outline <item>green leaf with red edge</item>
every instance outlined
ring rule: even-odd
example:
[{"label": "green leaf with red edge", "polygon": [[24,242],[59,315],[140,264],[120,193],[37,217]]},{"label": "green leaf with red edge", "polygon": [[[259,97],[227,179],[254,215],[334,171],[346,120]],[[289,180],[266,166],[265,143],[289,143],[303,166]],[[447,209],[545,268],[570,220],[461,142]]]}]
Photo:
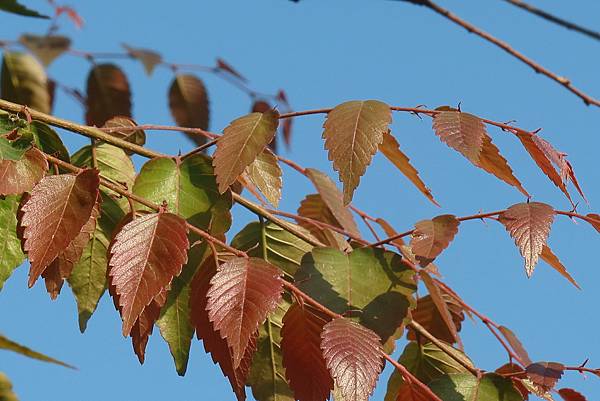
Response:
[{"label": "green leaf with red edge", "polygon": [[[449,330],[441,316],[438,308],[430,295],[418,298],[416,307],[411,313],[412,318],[429,332],[437,338],[446,342],[451,343],[455,342],[455,337]],[[461,331],[462,322],[464,318],[463,308],[452,298],[446,294],[442,294],[442,298],[446,304],[457,332]],[[407,337],[410,341],[427,341],[426,339],[417,335],[409,326]]]},{"label": "green leaf with red edge", "polygon": [[343,196],[333,181],[325,174],[315,169],[310,168],[306,169],[307,176],[312,182],[333,215],[344,230],[356,236],[360,236],[359,230],[349,209],[343,202]]},{"label": "green leaf with red edge", "polygon": [[[137,124],[132,118],[121,116],[117,116],[108,120],[102,127],[116,129],[113,131],[107,132],[111,135],[137,145],[142,146],[146,143],[146,135],[144,130],[140,129],[130,129],[137,126]],[[129,155],[131,155],[132,151],[124,150]],[[117,129],[121,127],[121,131]]]},{"label": "green leaf with red edge", "polygon": [[52,261],[65,250],[70,243],[79,233],[84,225],[89,219],[98,198],[99,184],[98,170],[82,170],[78,175],[69,174],[45,177],[31,190],[31,195],[21,208],[22,215],[18,224],[23,228],[23,249],[27,253],[31,265],[28,284],[31,287]]},{"label": "green leaf with red edge", "polygon": [[[204,261],[196,273],[191,283],[190,292],[190,320],[196,331],[197,337],[202,340],[205,351],[211,354],[213,362],[219,365],[225,377],[227,377],[238,400],[239,401],[246,400],[245,385],[253,355],[256,349],[256,342],[257,332],[252,335],[242,361],[236,370],[233,366],[233,354],[225,339],[214,328],[206,309],[207,303],[207,294],[210,288],[210,281],[218,271],[215,256],[211,254]],[[200,247],[193,247],[190,253],[190,260],[196,260],[200,258]]]},{"label": "green leaf with red edge", "polygon": [[22,34],[19,39],[19,42],[24,46],[40,60],[44,66],[48,66],[57,58],[69,49],[72,41],[67,37],[58,35],[44,35],[44,36],[29,34]]},{"label": "green leaf with red edge", "polygon": [[383,141],[379,146],[379,151],[392,163],[412,182],[415,187],[433,203],[437,206],[441,206],[435,200],[431,191],[424,183],[419,176],[418,172],[410,163],[410,159],[400,150],[398,142],[392,134],[388,130],[383,137]]},{"label": "green leaf with red edge", "polygon": [[429,293],[438,313],[446,327],[452,338],[451,344],[458,342],[462,346],[457,327],[454,322],[453,317],[440,289],[429,274],[425,270],[418,272]]},{"label": "green leaf with red edge", "polygon": [[461,373],[459,374],[449,374],[433,381],[429,385],[433,392],[445,401],[522,401],[523,399],[520,393],[515,389],[511,380],[492,373],[485,374],[479,378],[467,373]]},{"label": "green leaf with red edge", "polygon": [[564,401],[587,401],[585,396],[582,395],[582,394],[575,390],[570,388],[563,388],[558,390],[558,393]]},{"label": "green leaf with red edge", "polygon": [[379,146],[384,140],[383,135],[388,132],[392,119],[391,111],[388,105],[382,102],[373,100],[365,101],[348,101],[337,106],[328,113],[324,126],[322,137],[325,141],[325,147],[328,151],[328,157],[333,163],[334,170],[338,171],[340,180],[343,184],[343,205],[349,204],[362,176],[365,172]]},{"label": "green leaf with red edge", "polygon": [[575,280],[570,274],[567,270],[565,266],[562,264],[558,258],[547,245],[544,245],[540,257],[554,269],[576,287],[576,288],[581,289],[581,288]]},{"label": "green leaf with red edge", "polygon": [[145,308],[161,291],[169,286],[173,278],[180,274],[183,266],[187,261],[187,251],[189,247],[187,236],[188,231],[185,221],[179,216],[162,210],[135,219],[125,225],[116,235],[110,249],[109,276],[119,298],[119,307],[123,323],[123,332],[125,336],[129,335],[135,322]]},{"label": "green leaf with red edge", "polygon": [[211,286],[207,294],[207,309],[210,321],[226,340],[233,352],[233,366],[235,370],[240,366],[251,337],[260,324],[264,322],[270,312],[274,311],[282,296],[283,286],[280,269],[261,259],[237,257],[230,260],[218,267],[217,272],[211,280]]},{"label": "green leaf with red edge", "polygon": [[101,208],[100,204],[101,200],[99,193],[96,203],[88,220],[81,229],[79,233],[70,243],[62,253],[57,256],[54,260],[44,271],[41,276],[45,279],[46,288],[52,300],[56,299],[59,295],[64,282],[71,274],[75,265],[80,259],[86,246],[90,240],[94,232]]},{"label": "green leaf with red edge", "polygon": [[87,125],[103,126],[108,120],[116,116],[131,117],[131,94],[128,80],[125,74],[120,68],[113,64],[100,64],[94,66],[89,73],[87,83],[86,121]]},{"label": "green leaf with red edge", "polygon": [[537,262],[549,235],[554,218],[555,212],[553,208],[546,204],[538,202],[530,202],[526,203],[520,203],[512,206],[498,216],[498,220],[503,224],[515,242],[525,260],[525,268],[527,276],[531,277]]},{"label": "green leaf with red edge", "polygon": [[[168,92],[169,106],[173,118],[178,126],[199,128],[208,131],[210,114],[208,93],[202,80],[191,74],[177,74],[171,84]],[[206,138],[202,136],[189,133],[183,133],[198,146],[206,143]]]},{"label": "green leaf with red edge", "polygon": [[141,62],[147,75],[151,76],[156,66],[162,62],[162,56],[158,53],[152,50],[140,48],[131,47],[126,44],[122,44],[122,46],[132,58],[136,59]]},{"label": "green leaf with red edge", "polygon": [[47,77],[43,67],[34,57],[29,54],[14,52],[4,52],[2,64],[0,94],[1,98],[22,105],[26,105],[32,109],[49,114],[51,111],[51,99]]},{"label": "green leaf with red edge", "polygon": [[15,196],[7,196],[0,199],[0,291],[5,282],[11,275],[14,270],[23,263],[25,256],[21,249],[21,242],[17,234],[17,220],[16,216],[19,204],[19,197]]},{"label": "green leaf with red edge", "polygon": [[45,175],[48,170],[48,164],[43,153],[36,148],[31,148],[24,153],[20,160],[0,160],[0,195],[19,195],[24,192],[30,191]]},{"label": "green leaf with red edge", "polygon": [[260,191],[263,195],[273,206],[277,208],[282,195],[282,171],[274,154],[270,149],[265,148],[245,170],[245,174],[248,178]]},{"label": "green leaf with red edge", "polygon": [[264,113],[250,113],[231,122],[229,126],[224,129],[223,134],[219,139],[213,159],[218,186],[221,193],[225,192],[257,157],[274,138],[278,125],[278,113],[275,109]]},{"label": "green leaf with red edge", "polygon": [[544,389],[549,390],[553,388],[563,375],[565,367],[561,364],[556,362],[537,362],[527,366],[525,370],[528,378],[535,384],[542,387]]},{"label": "green leaf with red edge", "polygon": [[320,335],[329,319],[306,304],[295,303],[288,310],[283,318],[283,326],[281,330],[281,346],[286,376],[294,393],[296,399],[304,401],[323,401],[327,399],[331,390],[333,390],[333,381],[328,370],[320,348],[321,339]]},{"label": "green leaf with red edge", "polygon": [[525,364],[530,364],[532,363],[528,353],[516,335],[511,330],[504,326],[499,326],[499,330],[504,337],[510,345],[513,350],[516,354],[521,360]]},{"label": "green leaf with red edge", "polygon": [[485,136],[487,136],[484,124],[479,118],[471,114],[462,112],[456,109],[445,106],[436,108],[439,112],[433,116],[433,129],[436,135],[446,144],[460,153],[474,164],[479,162]]},{"label": "green leaf with red edge", "polygon": [[425,266],[432,262],[450,243],[458,231],[460,222],[454,215],[441,215],[429,220],[424,220],[417,222],[410,243],[411,249],[421,266]]},{"label": "green leaf with red edge", "polygon": [[[333,215],[320,194],[309,194],[302,200],[297,212],[299,216],[307,218],[339,228],[344,229]],[[321,227],[303,219],[296,219],[299,225],[306,229],[322,243],[340,250],[350,250],[350,246],[343,235],[327,227]]]},{"label": "green leaf with red edge", "polygon": [[367,401],[374,390],[379,375],[383,368],[382,349],[379,336],[374,332],[351,320],[341,317],[333,320],[324,326],[321,336],[321,347],[327,367],[342,395],[346,401]]}]

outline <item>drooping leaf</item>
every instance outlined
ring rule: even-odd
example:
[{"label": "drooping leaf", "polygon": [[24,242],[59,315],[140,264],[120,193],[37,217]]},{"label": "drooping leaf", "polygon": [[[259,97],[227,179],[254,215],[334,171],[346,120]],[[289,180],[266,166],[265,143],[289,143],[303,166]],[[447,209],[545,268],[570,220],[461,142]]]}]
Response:
[{"label": "drooping leaf", "polygon": [[6,337],[0,334],[0,349],[11,351],[16,353],[27,357],[45,362],[56,364],[65,367],[69,368],[74,369],[74,367],[58,360],[50,357],[17,343]]},{"label": "drooping leaf", "polygon": [[189,247],[187,236],[188,229],[184,221],[178,215],[162,211],[149,214],[137,218],[126,224],[115,237],[110,249],[109,276],[119,298],[119,307],[123,323],[123,332],[125,336],[129,335],[135,322],[147,305],[164,289],[169,286],[174,276],[178,276],[187,260],[187,251]]},{"label": "drooping leaf", "polygon": [[219,139],[213,159],[218,186],[221,193],[225,192],[235,181],[239,176],[257,157],[274,138],[278,124],[278,113],[275,109],[265,113],[252,113],[234,120],[223,132],[223,136]]},{"label": "drooping leaf", "polygon": [[18,401],[17,397],[13,390],[12,384],[8,378],[4,373],[0,372],[0,400],[5,401]]},{"label": "drooping leaf", "polygon": [[210,159],[206,155],[197,154],[183,160],[170,158],[158,158],[148,161],[142,168],[133,185],[133,193],[158,204],[166,201],[169,210],[178,214],[192,224],[202,229],[209,231],[214,235],[225,233],[231,225],[230,209],[232,205],[231,193],[219,194]]},{"label": "drooping leaf", "polygon": [[23,249],[27,253],[31,265],[28,284],[30,288],[52,261],[65,250],[70,243],[79,233],[84,225],[89,219],[98,198],[99,184],[98,171],[89,169],[81,172],[76,175],[69,174],[45,177],[32,189],[30,197],[21,208],[22,216],[20,220],[20,225],[23,229]]},{"label": "drooping leaf", "polygon": [[549,235],[555,213],[552,207],[546,204],[538,202],[530,202],[517,204],[512,206],[498,216],[499,221],[503,224],[514,240],[522,255],[525,259],[525,269],[528,277],[531,277],[533,271]]},{"label": "drooping leaf", "polygon": [[589,218],[586,221],[594,227],[594,229],[600,233],[600,215],[594,213],[590,213],[585,216]]},{"label": "drooping leaf", "polygon": [[[301,203],[297,213],[300,216],[321,222],[335,227],[342,228],[340,223],[339,223],[323,200],[320,194],[308,194]],[[344,251],[350,248],[348,243],[343,235],[329,228],[316,226],[312,223],[304,220],[298,219],[298,224],[308,230],[320,241],[325,244]]]},{"label": "drooping leaf", "polygon": [[582,394],[575,390],[570,388],[563,388],[558,390],[559,395],[562,397],[564,401],[587,401],[585,397]]},{"label": "drooping leaf", "polygon": [[[292,130],[293,118],[285,118],[282,123],[282,133],[285,144],[287,149],[289,149],[291,145],[291,138]],[[292,110],[286,94],[284,90],[280,89],[277,94],[277,100],[287,108],[287,110]]]},{"label": "drooping leaf", "polygon": [[414,232],[413,232],[410,244],[412,252],[414,253],[421,266],[425,266],[433,261],[450,243],[458,231],[458,227],[460,223],[454,215],[441,215],[429,220],[423,220],[416,223]]},{"label": "drooping leaf", "polygon": [[483,138],[483,142],[481,152],[479,156],[479,161],[476,165],[491,174],[508,184],[516,188],[525,196],[529,198],[530,196],[528,192],[523,187],[519,180],[515,177],[511,168],[505,158],[500,154],[498,149],[492,142],[491,138],[486,133]]},{"label": "drooping leaf", "polygon": [[445,401],[522,401],[523,399],[520,393],[515,389],[511,380],[492,373],[485,374],[479,378],[467,373],[461,373],[459,374],[449,374],[433,381],[429,385],[433,392]]},{"label": "drooping leaf", "polygon": [[439,315],[441,318],[452,338],[451,343],[460,342],[460,339],[458,335],[458,330],[454,322],[453,317],[447,302],[444,298],[442,293],[437,285],[426,271],[420,271],[419,275],[426,287]]},{"label": "drooping leaf", "polygon": [[[141,146],[145,144],[146,140],[146,136],[144,130],[140,129],[133,130],[128,128],[136,127],[137,125],[134,120],[130,118],[121,116],[117,116],[108,120],[104,125],[105,128],[124,128],[121,130],[109,131],[110,134],[119,138],[135,144]],[[132,153],[126,150],[127,155]]]},{"label": "drooping leaf", "polygon": [[84,249],[80,259],[75,265],[67,281],[71,288],[77,302],[79,326],[81,333],[85,331],[89,319],[94,312],[101,297],[105,291],[107,284],[108,256],[108,250],[113,231],[124,216],[124,212],[115,200],[101,191],[102,201],[101,213],[91,237]]},{"label": "drooping leaf", "polygon": [[547,390],[554,388],[554,387],[563,374],[565,368],[562,364],[554,362],[537,362],[527,366],[525,371],[530,380],[537,385]]},{"label": "drooping leaf", "polygon": [[132,345],[135,353],[140,363],[143,364],[145,360],[145,351],[149,338],[153,331],[154,325],[159,317],[162,308],[166,301],[166,290],[163,290],[146,306],[141,314],[136,321],[131,331],[130,335],[132,339]]},{"label": "drooping leaf", "polygon": [[28,8],[16,0],[0,0],[0,9],[7,12],[24,16],[40,18],[47,19],[50,17],[45,15],[44,15],[34,10]]},{"label": "drooping leaf", "polygon": [[[208,95],[204,84],[200,79],[193,75],[185,74],[180,74],[175,77],[170,86],[168,97],[169,97],[169,105],[173,118],[178,126],[187,127],[193,127],[208,130],[210,113]],[[198,145],[202,145],[206,142],[206,138],[188,133],[184,134]]]},{"label": "drooping leaf", "polygon": [[312,182],[333,215],[345,231],[357,236],[360,236],[358,228],[350,211],[347,206],[344,205],[343,196],[333,181],[326,175],[318,170],[310,168],[306,170],[307,175]]},{"label": "drooping leaf", "polygon": [[[452,343],[456,341],[454,336],[441,316],[438,308],[430,295],[418,299],[416,308],[411,313],[412,319],[421,325],[430,333],[437,338],[448,343]],[[460,331],[464,317],[463,309],[454,299],[443,293],[442,298],[446,304],[457,332]],[[428,340],[418,335],[410,327],[407,336],[409,340],[421,342]]]},{"label": "drooping leaf", "polygon": [[[258,221],[249,224],[245,227],[232,239],[231,244],[234,248],[245,251],[251,256],[262,257],[262,248],[266,247],[269,262],[291,276],[296,273],[297,269],[300,267],[303,256],[312,250],[313,246],[296,237],[291,233],[272,223],[265,224],[265,236],[266,244],[263,244],[261,225]],[[296,228],[302,230],[301,226]]]},{"label": "drooping leaf", "polygon": [[511,330],[504,326],[500,326],[499,330],[510,345],[513,350],[523,363],[530,365],[532,363],[530,358],[526,350],[518,338]]},{"label": "drooping leaf", "polygon": [[265,148],[245,170],[245,174],[248,178],[260,191],[271,204],[277,208],[281,198],[282,186],[282,171],[274,154],[269,149]]},{"label": "drooping leaf", "polygon": [[379,146],[379,151],[405,175],[413,184],[424,195],[433,203],[438,206],[440,206],[434,199],[430,189],[426,186],[419,176],[418,172],[410,163],[410,159],[399,149],[399,144],[393,135],[388,130],[383,137],[383,141]]},{"label": "drooping leaf", "polygon": [[153,72],[156,66],[162,62],[162,56],[158,53],[154,51],[148,49],[138,48],[131,47],[125,44],[122,44],[123,48],[127,51],[130,56],[140,61],[143,65],[146,73],[150,76]]},{"label": "drooping leaf", "polygon": [[247,79],[245,78],[230,65],[222,59],[221,58],[217,58],[216,62],[217,64],[217,68],[227,72],[228,73],[234,76],[242,81],[247,82]]},{"label": "drooping leaf", "polygon": [[42,36],[30,34],[22,34],[18,41],[24,46],[40,60],[44,66],[50,65],[53,61],[70,48],[71,41],[68,37],[55,35],[48,35]]},{"label": "drooping leaf", "polygon": [[321,347],[328,368],[345,401],[367,401],[375,386],[379,375],[383,367],[380,339],[376,333],[357,323],[345,318],[336,318],[323,327]]},{"label": "drooping leaf", "polygon": [[26,105],[31,108],[47,114],[51,112],[51,102],[48,87],[48,82],[46,74],[42,65],[32,56],[28,54],[15,52],[5,52],[3,58],[1,76],[1,87],[0,94],[3,99],[19,104]]},{"label": "drooping leaf", "polygon": [[87,81],[87,109],[85,118],[87,125],[103,126],[108,120],[116,116],[131,117],[131,94],[128,80],[126,76],[120,68],[113,64],[100,64],[94,66],[89,73]]},{"label": "drooping leaf", "polygon": [[232,350],[233,356],[233,366],[236,370],[240,365],[251,337],[258,327],[277,306],[283,289],[283,284],[280,277],[281,273],[277,268],[262,259],[254,258],[233,258],[220,266],[211,281],[211,287],[207,294],[208,299],[207,306],[210,320],[225,339]]},{"label": "drooping leaf", "polygon": [[560,274],[573,284],[576,288],[581,289],[581,288],[575,280],[570,274],[567,270],[565,266],[562,264],[558,258],[547,245],[544,245],[541,252],[540,257]]},{"label": "drooping leaf", "polygon": [[344,184],[343,199],[343,205],[349,204],[362,176],[365,172],[379,146],[384,140],[383,135],[387,133],[392,120],[391,111],[388,105],[382,102],[373,100],[365,101],[351,101],[340,104],[330,111],[324,124],[324,131],[322,136],[325,141],[325,147],[329,153],[329,158],[333,163],[333,167],[339,174],[340,181]]},{"label": "drooping leaf", "polygon": [[48,164],[43,153],[36,148],[29,148],[20,160],[0,160],[0,195],[19,195],[32,189],[34,185],[38,183],[45,175],[48,169]]},{"label": "drooping leaf", "polygon": [[416,290],[413,271],[404,265],[400,255],[378,248],[359,248],[348,254],[332,248],[315,248],[303,258],[301,267],[295,275],[297,286],[315,299],[337,313],[347,315],[361,311],[357,315],[361,324],[374,331],[382,340],[388,350],[393,349],[393,344],[402,332],[402,325],[410,309],[414,308],[415,302],[413,295]]},{"label": "drooping leaf", "polygon": [[460,153],[473,163],[477,165],[479,162],[485,136],[487,136],[484,124],[479,118],[471,114],[462,112],[448,107],[438,107],[439,113],[435,114],[433,118],[433,129],[436,135],[446,144]]},{"label": "drooping leaf", "polygon": [[[444,350],[431,343],[422,344],[412,341],[408,343],[399,359],[399,363],[406,367],[408,371],[424,383],[427,384],[436,379],[451,373],[469,373],[466,368],[452,357],[448,355],[445,351],[449,351],[456,357],[461,359],[470,366],[474,366],[470,359],[460,351],[449,346]],[[403,386],[407,385],[399,371],[394,370],[388,382],[386,393],[384,401],[402,401],[401,395]]]},{"label": "drooping leaf", "polygon": [[327,399],[331,390],[333,390],[333,381],[328,370],[320,348],[321,339],[320,335],[327,320],[309,306],[296,303],[289,308],[283,319],[281,347],[283,356],[283,364],[286,376],[294,393],[296,399],[304,401],[323,401]]},{"label": "drooping leaf", "polygon": [[16,215],[19,204],[19,197],[15,196],[7,196],[0,199],[0,291],[6,281],[11,275],[15,268],[22,264],[25,258],[21,249],[21,244],[17,234],[17,220]]}]

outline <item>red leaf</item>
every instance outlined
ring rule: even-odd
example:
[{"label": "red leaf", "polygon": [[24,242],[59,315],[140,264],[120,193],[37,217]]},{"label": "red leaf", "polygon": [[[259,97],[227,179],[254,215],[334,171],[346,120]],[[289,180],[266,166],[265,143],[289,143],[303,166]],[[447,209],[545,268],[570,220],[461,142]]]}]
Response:
[{"label": "red leaf", "polygon": [[564,365],[554,362],[537,362],[539,363],[534,363],[526,367],[526,371],[527,375],[532,382],[547,390],[552,389],[556,384],[558,380],[562,377],[564,370]]},{"label": "red leaf", "polygon": [[230,260],[220,266],[211,280],[211,286],[207,294],[207,309],[210,320],[214,326],[226,340],[233,353],[233,366],[236,370],[241,363],[251,338],[261,324],[265,321],[268,314],[275,310],[282,296],[283,284],[281,280],[281,272],[274,266],[259,258],[244,258],[238,257]]},{"label": "red leaf", "polygon": [[533,364],[526,350],[520,341],[514,333],[508,328],[503,326],[499,326],[499,330],[508,342],[513,350],[520,359],[522,363],[527,364]]},{"label": "red leaf", "polygon": [[589,218],[589,220],[585,220],[590,224],[600,233],[600,215],[594,213],[590,213],[585,216]]},{"label": "red leaf", "polygon": [[558,258],[547,245],[544,245],[540,257],[560,274],[575,286],[576,288],[581,289],[581,288],[575,280],[570,274],[567,270],[565,266],[562,264]]},{"label": "red leaf", "polygon": [[167,297],[167,290],[162,290],[143,311],[135,323],[131,331],[132,343],[134,351],[136,354],[140,363],[143,364],[145,360],[145,350],[149,337],[152,333],[155,321],[159,318],[162,306],[165,304]]},{"label": "red leaf", "polygon": [[57,17],[64,13],[68,16],[75,25],[76,27],[80,29],[83,27],[84,23],[83,19],[72,7],[66,6],[59,6],[55,8],[55,13]]},{"label": "red leaf", "polygon": [[513,363],[508,363],[495,370],[495,372],[501,375],[509,374],[514,386],[519,392],[522,396],[524,400],[528,400],[530,392],[524,384],[523,385],[522,379],[526,379],[526,375],[520,366]]},{"label": "red leaf", "polygon": [[558,390],[559,395],[566,401],[587,401],[585,397],[582,394],[575,390],[568,388],[564,388]]},{"label": "red leaf", "polygon": [[[412,319],[424,327],[429,332],[438,339],[451,343],[455,342],[455,338],[442,318],[438,308],[429,294],[418,299],[416,308],[411,313]],[[464,313],[462,307],[446,294],[442,294],[442,298],[446,304],[457,332],[461,330]],[[427,340],[417,334],[409,327],[407,335],[407,339],[413,341],[426,342]]]},{"label": "red leaf", "polygon": [[396,397],[396,401],[436,401],[430,394],[425,393],[423,389],[418,386],[408,382],[403,382],[399,388],[398,393]]},{"label": "red leaf", "polygon": [[333,390],[333,381],[328,370],[320,348],[322,330],[327,321],[306,305],[293,304],[288,310],[283,318],[282,336],[281,345],[286,376],[297,400],[306,401],[324,401],[328,399],[330,391]]},{"label": "red leaf", "polygon": [[217,58],[216,63],[217,61],[217,68],[219,69],[227,72],[244,82],[247,82],[247,79],[244,77],[231,66],[222,59],[221,58]]},{"label": "red leaf", "polygon": [[65,250],[70,243],[79,233],[84,225],[89,219],[98,197],[99,179],[98,170],[86,169],[75,175],[68,174],[45,177],[32,189],[30,198],[23,205],[21,209],[21,216],[19,224],[22,228],[23,248],[28,255],[31,265],[28,284],[30,288],[52,261]]},{"label": "red leaf", "polygon": [[458,231],[458,227],[460,222],[454,215],[442,215],[433,218],[432,220],[423,220],[416,223],[414,232],[413,232],[410,244],[412,250],[421,266],[425,266],[433,261],[450,243]]},{"label": "red leaf", "polygon": [[145,307],[164,289],[169,286],[174,276],[178,276],[187,260],[187,251],[189,247],[187,236],[188,229],[184,220],[175,214],[160,211],[137,218],[126,224],[114,238],[110,248],[109,277],[119,297],[119,308],[123,322],[123,335],[129,335],[135,322],[142,313]]},{"label": "red leaf", "polygon": [[17,195],[30,190],[43,178],[48,170],[48,164],[43,153],[36,148],[30,148],[23,156],[21,160],[0,160],[0,195]]},{"label": "red leaf", "polygon": [[531,277],[537,262],[549,235],[555,213],[552,207],[546,204],[538,202],[530,202],[517,204],[512,206],[498,216],[499,220],[510,234],[519,248],[521,254],[525,259],[525,268],[528,277]]},{"label": "red leaf", "polygon": [[213,324],[209,319],[208,311],[206,310],[207,302],[207,294],[210,287],[210,281],[217,271],[215,257],[209,257],[201,266],[195,276],[191,284],[190,306],[191,308],[190,317],[192,325],[196,328],[197,337],[203,341],[204,348],[206,352],[211,354],[213,362],[219,364],[223,373],[228,379],[239,401],[245,400],[246,396],[245,391],[245,384],[248,376],[253,355],[256,349],[257,332],[252,336],[241,363],[237,369],[233,369],[233,358],[231,348],[227,345],[227,341],[221,337],[219,332],[214,330]]},{"label": "red leaf", "polygon": [[325,361],[330,372],[346,401],[367,401],[373,391],[380,373],[383,367],[383,360],[380,354],[382,350],[379,337],[372,331],[357,323],[345,318],[336,318],[325,325],[321,336],[322,340],[321,347]]},{"label": "red leaf", "polygon": [[419,274],[429,293],[438,313],[452,337],[453,337],[451,343],[457,342],[462,345],[459,338],[457,326],[454,323],[453,317],[447,304],[439,288],[428,273],[423,269]]}]

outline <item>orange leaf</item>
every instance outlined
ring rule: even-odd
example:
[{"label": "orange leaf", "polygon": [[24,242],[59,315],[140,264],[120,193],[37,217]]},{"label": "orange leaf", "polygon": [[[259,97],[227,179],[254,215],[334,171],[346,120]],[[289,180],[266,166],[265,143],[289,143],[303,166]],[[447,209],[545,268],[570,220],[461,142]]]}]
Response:
[{"label": "orange leaf", "polygon": [[414,232],[413,232],[410,244],[412,250],[421,266],[425,266],[433,261],[451,242],[458,231],[458,227],[460,223],[454,215],[441,215],[429,220],[423,220],[416,223]]},{"label": "orange leaf", "polygon": [[505,159],[501,156],[497,147],[492,142],[490,138],[486,133],[483,138],[483,142],[481,152],[479,157],[479,161],[476,165],[489,173],[494,175],[501,180],[512,186],[516,187],[522,194],[529,198],[530,197],[529,193],[525,190],[520,182],[513,174],[512,170]]},{"label": "orange leaf", "polygon": [[453,337],[451,343],[460,342],[460,339],[458,335],[458,331],[447,304],[442,295],[437,285],[426,271],[420,270],[419,274],[424,283],[441,318],[452,337]]},{"label": "orange leaf", "polygon": [[[416,308],[411,313],[412,318],[429,332],[437,338],[446,342],[451,343],[455,342],[455,337],[449,330],[431,296],[427,295],[418,299]],[[461,331],[462,322],[464,318],[462,307],[446,294],[442,294],[442,298],[446,304],[457,332]],[[407,338],[412,341],[418,341],[416,340],[428,341],[421,336],[417,336],[413,330],[409,326]]]},{"label": "orange leaf", "polygon": [[565,267],[558,258],[547,245],[544,245],[541,253],[540,257],[560,274],[564,277],[576,287],[581,290],[581,288],[575,280],[569,273]]}]

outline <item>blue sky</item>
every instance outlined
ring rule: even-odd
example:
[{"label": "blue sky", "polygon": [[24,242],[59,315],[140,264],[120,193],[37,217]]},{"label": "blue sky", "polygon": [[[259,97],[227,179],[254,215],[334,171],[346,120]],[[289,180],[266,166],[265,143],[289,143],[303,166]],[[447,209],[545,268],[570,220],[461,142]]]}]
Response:
[{"label": "blue sky", "polygon": [[[402,2],[378,0],[304,0],[297,4],[284,0],[156,1],[132,2],[107,0],[72,3],[87,22],[80,32],[63,20],[63,33],[73,37],[74,48],[92,51],[120,51],[120,43],[152,48],[171,61],[212,65],[216,57],[224,58],[250,79],[252,87],[271,93],[283,86],[296,110],[327,107],[352,99],[377,99],[400,106],[459,104],[463,110],[498,121],[514,120],[525,129],[543,128],[542,135],[568,154],[591,205],[580,204],[580,212],[600,211],[599,171],[595,151],[600,148],[599,109],[585,107],[577,97],[485,42],[426,9]],[[156,331],[149,343],[145,365],[140,367],[128,340],[120,335],[120,319],[105,295],[84,336],[79,333],[75,303],[67,287],[56,302],[51,302],[41,281],[33,289],[26,289],[27,265],[17,270],[0,293],[0,333],[78,366],[76,372],[0,352],[0,369],[10,376],[22,401],[165,400],[234,400],[228,384],[198,342],[194,341],[187,375],[182,379],[176,374],[166,345]],[[600,367],[600,323],[596,312],[600,299],[600,272],[594,250],[600,245],[600,236],[589,226],[557,216],[549,243],[584,289],[576,289],[541,262],[531,280],[525,278],[523,262],[503,226],[476,221],[464,223],[452,246],[437,260],[446,281],[472,305],[518,334],[534,360],[556,360],[576,366],[589,357],[589,366]],[[463,215],[501,209],[524,200],[520,193],[470,164],[439,141],[432,132],[430,119],[395,113],[392,131],[443,208],[433,206],[378,154],[356,193],[354,203],[373,215],[384,217],[402,232],[419,220],[444,213]],[[439,1],[460,15],[505,40],[590,93],[600,98],[600,43],[542,21],[499,0],[479,2]],[[138,62],[123,60],[118,62],[128,74],[133,92],[134,116],[139,123],[172,124],[166,94],[172,73],[161,68],[149,79]],[[570,205],[530,159],[515,138],[491,127],[489,132],[533,198],[567,211]],[[304,165],[332,173],[321,139],[322,116],[310,116],[295,121],[292,151],[282,153]],[[202,74],[211,95],[211,130],[220,131],[229,121],[249,111],[249,98],[224,81]],[[468,354],[483,368],[492,370],[507,360],[504,352],[481,324],[466,320],[462,335]],[[536,5],[597,29],[600,2],[530,1]],[[86,61],[66,55],[52,64],[48,74],[65,84],[84,89],[88,66]],[[282,209],[295,211],[302,197],[314,190],[306,179],[285,169]],[[1,14],[0,39],[15,39],[21,32],[45,33],[46,22]],[[192,147],[178,133],[150,132],[148,145],[168,154]],[[591,400],[600,399],[600,379],[567,373],[562,383],[579,389]],[[60,94],[54,114],[82,122],[83,110],[72,99]],[[66,133],[64,139],[73,152],[88,141]],[[236,207],[237,219],[230,237],[246,223],[248,216]],[[385,370],[374,399],[382,399],[389,370]],[[48,10],[44,0],[24,2],[39,10]]]}]

